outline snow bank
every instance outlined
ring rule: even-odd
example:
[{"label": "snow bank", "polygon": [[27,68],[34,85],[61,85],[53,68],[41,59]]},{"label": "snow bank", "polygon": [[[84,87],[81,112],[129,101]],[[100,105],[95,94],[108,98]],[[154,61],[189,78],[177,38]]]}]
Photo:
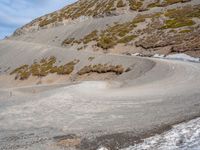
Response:
[{"label": "snow bank", "polygon": [[122,150],[139,150],[143,149],[148,150],[189,150],[187,149],[194,150],[199,150],[200,148],[200,118],[198,118],[188,122],[179,124],[179,125],[174,126],[171,130],[162,134],[158,135],[145,139],[143,143],[140,143],[125,149]]},{"label": "snow bank", "polygon": [[190,56],[186,54],[180,53],[182,54],[177,54],[167,55],[166,58],[168,59],[172,59],[186,61],[196,62],[200,62],[200,58],[195,58]]},{"label": "snow bank", "polygon": [[166,55],[168,56],[156,54],[152,57],[157,58],[169,59],[176,60],[186,61],[193,62],[200,62],[200,58],[195,58],[183,53],[179,53],[181,54],[176,54]]}]

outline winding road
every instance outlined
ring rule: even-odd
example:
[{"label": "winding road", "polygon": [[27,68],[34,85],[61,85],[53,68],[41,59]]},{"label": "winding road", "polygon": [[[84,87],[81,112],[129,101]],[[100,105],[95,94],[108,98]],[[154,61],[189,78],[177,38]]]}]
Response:
[{"label": "winding road", "polygon": [[[155,63],[153,68],[134,79],[130,79],[113,81],[85,81],[68,85],[63,85],[40,86],[0,89],[0,149],[4,150],[9,149],[61,149],[64,147],[67,149],[74,149],[95,150],[102,146],[113,149],[117,149],[126,147],[140,141],[140,139],[145,138],[168,129],[173,125],[200,116],[200,64],[196,63],[148,58]],[[138,58],[142,61],[149,60],[146,58]],[[39,89],[37,93],[32,92],[35,88]],[[9,94],[12,90],[12,95]]]}]

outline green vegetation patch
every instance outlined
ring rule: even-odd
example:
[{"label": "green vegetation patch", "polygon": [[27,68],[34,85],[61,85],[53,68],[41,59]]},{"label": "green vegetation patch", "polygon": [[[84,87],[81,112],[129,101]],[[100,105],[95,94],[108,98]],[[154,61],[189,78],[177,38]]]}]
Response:
[{"label": "green vegetation patch", "polygon": [[[118,65],[114,66],[116,65],[101,64],[96,64],[98,65],[91,65],[83,67],[79,72],[78,70],[78,75],[82,75],[90,73],[99,73],[99,74],[112,72],[118,75],[119,75],[125,72],[126,71],[122,65]],[[128,71],[130,71],[129,69]]]},{"label": "green vegetation patch", "polygon": [[179,33],[188,33],[192,32],[192,30],[187,29],[179,31]]},{"label": "green vegetation patch", "polygon": [[178,9],[174,9],[168,10],[165,14],[166,17],[177,19],[179,18],[183,18],[190,19],[196,17],[196,18],[200,18],[200,6],[198,5],[196,6],[192,6],[194,7],[188,6]]},{"label": "green vegetation patch", "polygon": [[103,49],[107,49],[111,48],[116,45],[116,37],[110,36],[109,36],[103,35],[105,36],[101,36],[97,43],[97,46],[102,48]]},{"label": "green vegetation patch", "polygon": [[92,56],[91,56],[87,59],[90,61],[92,61],[96,58]]},{"label": "green vegetation patch", "polygon": [[65,39],[62,43],[63,47],[64,46],[71,44],[75,41],[75,38],[71,38],[69,39]]},{"label": "green vegetation patch", "polygon": [[166,20],[165,23],[165,25],[161,28],[163,29],[174,28],[178,28],[186,26],[191,26],[195,24],[195,22],[191,20],[187,19],[189,20],[185,19],[174,19],[170,20]]},{"label": "green vegetation patch", "polygon": [[[133,31],[136,26],[137,28],[137,24],[145,21],[145,19],[150,18],[160,17],[163,14],[161,13],[153,13],[155,14],[151,14],[139,15],[131,21],[119,24],[117,23],[111,26],[108,26],[105,30],[99,31],[95,30],[90,33],[81,39],[79,40],[75,40],[74,38],[68,39],[67,39],[64,41],[63,41],[62,45],[66,45],[70,44],[79,43],[88,44],[88,43],[93,41],[96,42],[96,46],[101,48],[103,49],[107,49],[112,48],[119,43],[123,43],[125,44],[135,39],[137,35],[133,35],[132,31]],[[75,42],[76,41],[78,42]]]},{"label": "green vegetation patch", "polygon": [[51,19],[47,19],[47,18],[43,20],[42,19],[39,23],[39,26],[42,27],[46,26],[52,23],[54,23],[58,20],[57,19],[56,17],[51,17]]},{"label": "green vegetation patch", "polygon": [[[173,4],[182,2],[181,3],[188,2],[188,1],[185,0],[166,0],[164,2],[165,5],[172,5]],[[190,1],[190,0],[189,1]]]},{"label": "green vegetation patch", "polygon": [[56,58],[52,56],[53,57],[45,58],[41,59],[39,62],[35,62],[31,65],[22,65],[22,66],[17,68],[10,73],[10,75],[16,74],[15,80],[16,79],[24,80],[27,79],[32,75],[33,76],[40,77],[44,77],[48,75],[50,73],[57,73],[59,75],[68,75],[72,73],[74,69],[74,66],[80,61],[76,60],[72,61],[64,65],[58,66],[53,65],[56,63]]},{"label": "green vegetation patch", "polygon": [[142,14],[137,15],[132,21],[132,24],[135,24],[143,22],[147,19],[150,18],[158,18],[163,14],[159,12],[157,13],[150,14],[146,14],[140,15]]},{"label": "green vegetation patch", "polygon": [[124,37],[117,42],[121,43],[127,43],[135,39],[137,36],[133,35],[129,35]]},{"label": "green vegetation patch", "polygon": [[192,1],[190,0],[165,0],[161,2],[162,1],[158,0],[154,2],[149,4],[147,7],[148,8],[160,7],[164,7],[174,4],[178,3],[182,3]]},{"label": "green vegetation patch", "polygon": [[171,18],[167,20],[166,19],[165,24],[162,28],[164,29],[171,28],[178,28],[186,26],[191,26],[195,24],[195,23],[192,19],[195,17],[200,18],[200,8],[198,7],[194,7],[194,8],[190,6],[186,6],[188,7],[184,7],[180,9],[174,9],[168,10],[165,14],[166,17]]},{"label": "green vegetation patch", "polygon": [[97,36],[98,31],[96,30],[92,32],[84,37],[85,38],[79,41],[83,41],[84,44],[86,44],[92,41],[94,41],[98,39],[98,34]]},{"label": "green vegetation patch", "polygon": [[127,5],[122,1],[124,0],[119,0],[117,3],[117,7],[120,8],[121,7],[125,7]]},{"label": "green vegetation patch", "polygon": [[[33,24],[38,22],[39,20],[39,26],[42,27],[46,26],[53,23],[60,22],[67,19],[76,19],[82,16],[92,16],[92,17],[108,15],[110,14],[117,9],[126,6],[126,3],[122,0],[110,0],[98,1],[92,0],[88,0],[86,1],[79,1],[66,7],[62,9],[58,12],[55,12],[44,17],[39,18],[33,21],[30,25],[34,25]],[[170,5],[176,3],[182,2],[186,2],[189,0],[164,0],[161,4],[160,0],[157,0],[157,1],[148,5],[148,8],[156,7],[160,7]],[[144,2],[143,0],[126,0],[129,2],[129,6],[131,10],[137,11],[140,10]]]},{"label": "green vegetation patch", "polygon": [[47,17],[37,19],[38,22],[39,20],[39,26],[42,27],[43,27],[49,24],[57,22],[60,22],[66,19],[76,19],[82,16],[91,16],[95,17],[104,14],[109,14],[113,11],[114,11],[119,7],[123,6],[124,4],[125,3],[121,4],[120,0],[119,1],[119,3],[116,7],[115,5],[116,0],[110,0],[98,1],[92,0],[89,0],[85,1],[79,1],[64,8],[59,11],[46,16]]},{"label": "green vegetation patch", "polygon": [[142,7],[143,3],[141,0],[129,0],[129,6],[131,10],[137,11],[138,10]]},{"label": "green vegetation patch", "polygon": [[161,0],[156,0],[158,1],[148,4],[147,8],[149,8],[160,7],[161,6],[160,1]]}]

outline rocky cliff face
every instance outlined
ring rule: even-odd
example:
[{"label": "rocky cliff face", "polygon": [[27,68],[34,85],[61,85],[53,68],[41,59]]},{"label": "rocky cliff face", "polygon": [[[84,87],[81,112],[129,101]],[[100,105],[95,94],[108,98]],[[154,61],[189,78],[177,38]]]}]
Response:
[{"label": "rocky cliff face", "polygon": [[[30,37],[34,43],[41,33],[45,33],[45,36],[53,35],[55,36],[43,41],[53,45],[60,46],[77,50],[95,50],[114,53],[134,53],[138,52],[148,56],[154,55],[155,53],[164,54],[166,55],[172,53],[185,53],[196,57],[200,56],[199,28],[200,18],[200,0],[81,0],[71,5],[67,6],[62,9],[34,20],[30,23],[17,30],[14,34],[14,39],[20,39],[27,40],[22,37]],[[51,35],[46,32],[46,30],[52,31]],[[60,33],[64,30],[71,33]]]}]

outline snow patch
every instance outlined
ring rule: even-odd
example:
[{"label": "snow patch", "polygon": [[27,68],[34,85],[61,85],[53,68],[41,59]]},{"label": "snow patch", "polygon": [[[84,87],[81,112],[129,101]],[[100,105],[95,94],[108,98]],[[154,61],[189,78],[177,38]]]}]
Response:
[{"label": "snow patch", "polygon": [[141,56],[141,54],[139,53],[135,53],[130,55],[134,56]]},{"label": "snow patch", "polygon": [[166,56],[164,55],[156,54],[152,57],[159,58],[164,58]]},{"label": "snow patch", "polygon": [[195,58],[190,56],[186,54],[180,53],[182,54],[174,54],[166,56],[167,59],[173,59],[185,61],[198,62],[200,62],[200,58]]},{"label": "snow patch", "polygon": [[200,118],[198,118],[188,122],[173,126],[173,128],[169,131],[162,134],[151,137],[146,139],[141,143],[135,145],[124,149],[122,150],[139,150],[143,149],[148,150],[186,150],[199,150],[200,148]]},{"label": "snow patch", "polygon": [[108,150],[108,149],[104,147],[101,147],[96,150]]}]

